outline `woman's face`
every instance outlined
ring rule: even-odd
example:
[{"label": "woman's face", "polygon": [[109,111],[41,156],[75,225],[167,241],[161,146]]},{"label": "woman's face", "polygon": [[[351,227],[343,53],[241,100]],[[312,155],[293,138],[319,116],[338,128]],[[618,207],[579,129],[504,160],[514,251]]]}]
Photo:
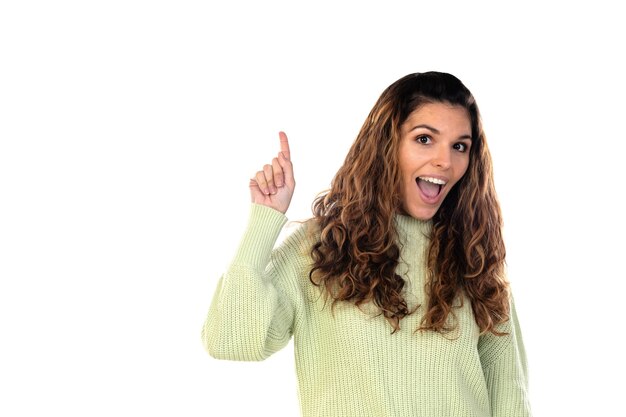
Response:
[{"label": "woman's face", "polygon": [[417,219],[427,220],[433,217],[449,192],[466,171],[469,163],[469,151],[472,143],[471,134],[471,124],[469,114],[464,107],[439,102],[425,104],[412,112],[401,127],[401,136],[399,148],[399,166],[402,177],[402,187],[401,191],[402,207],[405,213]]}]

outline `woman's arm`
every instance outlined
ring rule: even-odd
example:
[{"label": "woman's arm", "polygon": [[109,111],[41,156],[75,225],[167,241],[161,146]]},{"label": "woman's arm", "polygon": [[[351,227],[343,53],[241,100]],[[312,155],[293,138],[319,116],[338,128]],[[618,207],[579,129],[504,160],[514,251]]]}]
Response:
[{"label": "woman's arm", "polygon": [[285,215],[295,188],[295,183],[288,139],[284,132],[279,132],[280,150],[277,156],[251,179],[249,185],[252,204],[248,226],[232,263],[220,280],[202,331],[202,339],[208,352],[215,358],[237,360],[262,360],[286,345],[292,333],[295,310],[294,304],[297,292],[290,283],[294,283],[293,259],[284,256],[276,257],[281,260],[269,262],[273,247],[286,219]]},{"label": "woman's arm", "polygon": [[521,331],[514,303],[511,298],[510,320],[497,330],[509,333],[503,337],[488,333],[480,337],[478,347],[484,374],[490,396],[491,412],[493,417],[528,417],[532,416],[528,393],[527,362]]}]

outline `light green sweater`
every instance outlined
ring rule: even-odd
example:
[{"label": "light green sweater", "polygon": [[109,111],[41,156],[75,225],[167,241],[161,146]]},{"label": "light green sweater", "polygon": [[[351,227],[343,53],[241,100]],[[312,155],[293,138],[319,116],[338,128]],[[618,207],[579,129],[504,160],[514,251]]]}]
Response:
[{"label": "light green sweater", "polygon": [[[331,314],[330,301],[325,306],[319,288],[311,284],[308,276],[311,265],[310,250],[317,237],[302,225],[277,248],[272,250],[287,217],[271,208],[253,204],[248,227],[232,263],[218,284],[202,333],[203,342],[210,355],[219,359],[250,361],[264,359],[285,346],[293,335],[301,411],[303,417],[323,416],[334,417],[461,417],[514,417],[531,415],[527,392],[526,358],[514,306],[511,311],[511,320],[500,327],[510,335],[497,337],[490,333],[480,336],[468,299],[455,313],[458,320],[458,330],[452,339],[433,332],[417,332],[423,308],[401,320],[401,330],[391,335],[392,326],[382,316],[361,310],[349,303],[338,303]],[[426,304],[424,293],[425,277],[424,260],[431,223],[399,215],[396,220],[401,248],[401,261],[397,272],[406,279],[406,297],[410,308],[417,303]]]}]

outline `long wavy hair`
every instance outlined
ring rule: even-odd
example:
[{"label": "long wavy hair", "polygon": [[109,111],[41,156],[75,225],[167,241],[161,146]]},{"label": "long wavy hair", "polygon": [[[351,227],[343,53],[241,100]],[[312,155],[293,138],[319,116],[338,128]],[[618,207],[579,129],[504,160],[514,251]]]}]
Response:
[{"label": "long wavy hair", "polygon": [[489,332],[501,336],[495,327],[509,319],[509,287],[504,275],[505,249],[502,234],[502,217],[494,186],[491,157],[486,142],[477,105],[470,91],[453,75],[437,72],[408,74],[385,89],[366,119],[343,164],[332,181],[330,189],[316,198],[313,204],[313,214],[320,231],[320,239],[312,248],[313,265],[309,277],[312,283],[325,289],[324,293],[333,299],[332,308],[339,301],[352,302],[358,307],[372,301],[393,327],[392,333],[400,329],[400,320],[418,309],[410,309],[403,295],[404,279],[395,272],[399,262],[400,250],[394,218],[401,210],[401,175],[398,164],[401,127],[411,113],[426,103],[441,102],[464,107],[470,116],[472,143],[467,171],[448,194],[432,220],[433,224],[427,255],[428,277],[426,287],[428,301],[419,329],[446,333],[456,328],[457,322],[453,309],[463,303],[462,293],[470,300],[476,322],[482,334]]}]

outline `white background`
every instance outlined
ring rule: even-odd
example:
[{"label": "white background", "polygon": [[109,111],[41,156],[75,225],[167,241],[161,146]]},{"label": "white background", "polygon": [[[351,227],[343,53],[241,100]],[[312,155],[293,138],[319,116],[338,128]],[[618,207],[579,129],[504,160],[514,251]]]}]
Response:
[{"label": "white background", "polygon": [[233,415],[296,416],[298,411],[292,344],[263,363],[218,362],[203,351],[199,332],[217,281],[231,258],[249,212],[248,178],[278,151],[278,130],[288,132],[298,185],[288,216],[293,220],[308,218],[313,197],[328,186],[372,105],[386,86],[407,73],[437,70],[454,73],[472,90],[480,106],[495,165],[496,184],[503,207],[509,269],[530,363],[531,398],[536,416],[624,416],[624,242],[624,153],[626,146],[624,115],[623,15],[607,2],[520,2],[516,5],[434,2],[344,2],[126,1],[5,1],[0,7],[0,416],[66,415],[71,416],[202,416]]}]

